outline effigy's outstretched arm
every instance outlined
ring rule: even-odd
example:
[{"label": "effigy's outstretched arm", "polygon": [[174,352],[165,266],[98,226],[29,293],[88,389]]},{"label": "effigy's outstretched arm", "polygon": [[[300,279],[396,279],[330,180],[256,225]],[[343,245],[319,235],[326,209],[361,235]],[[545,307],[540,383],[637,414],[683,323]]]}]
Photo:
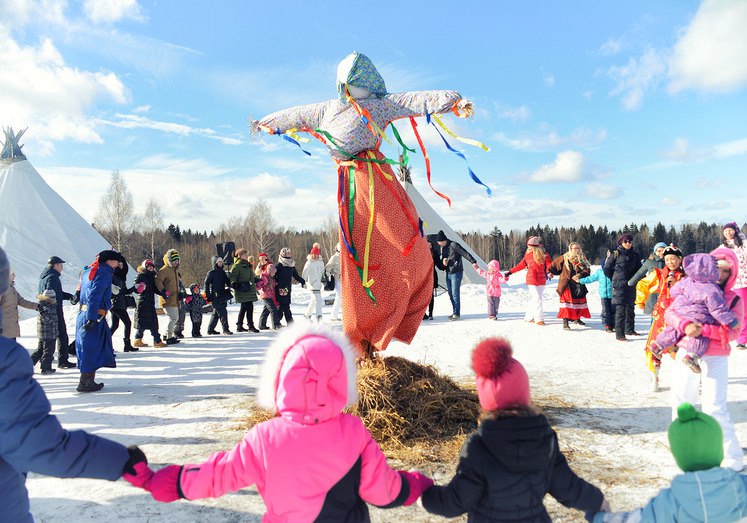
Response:
[{"label": "effigy's outstretched arm", "polygon": [[467,117],[472,116],[472,103],[462,98],[458,92],[446,90],[434,90],[432,91],[417,91],[387,94],[384,98],[389,104],[389,121],[407,117],[429,114],[439,114],[454,111],[458,116]]},{"label": "effigy's outstretched arm", "polygon": [[254,123],[257,129],[271,134],[282,133],[292,129],[300,130],[305,128],[312,129],[319,127],[322,119],[327,102],[298,106],[276,112],[264,117],[259,121]]}]

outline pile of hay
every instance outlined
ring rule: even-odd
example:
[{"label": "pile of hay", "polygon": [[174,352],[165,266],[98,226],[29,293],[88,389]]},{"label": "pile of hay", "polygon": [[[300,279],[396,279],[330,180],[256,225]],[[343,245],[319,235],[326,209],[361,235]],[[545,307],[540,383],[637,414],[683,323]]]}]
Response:
[{"label": "pile of hay", "polygon": [[[460,386],[450,378],[442,375],[432,366],[424,365],[399,357],[384,357],[364,362],[358,372],[358,386],[359,402],[350,412],[360,417],[375,439],[388,456],[415,466],[426,463],[454,462],[458,456],[458,450],[467,434],[476,429],[479,412],[479,405],[475,389]],[[253,406],[251,415],[244,421],[248,427],[271,418],[269,413]]]}]

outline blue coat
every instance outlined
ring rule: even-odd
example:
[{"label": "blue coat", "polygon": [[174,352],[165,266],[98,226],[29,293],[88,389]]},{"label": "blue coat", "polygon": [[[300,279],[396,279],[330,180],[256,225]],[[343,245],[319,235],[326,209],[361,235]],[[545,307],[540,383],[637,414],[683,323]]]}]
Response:
[{"label": "blue coat", "polygon": [[[113,268],[103,263],[98,269],[93,280],[89,280],[90,267],[83,271],[80,300],[81,308],[76,321],[76,348],[78,367],[83,374],[93,372],[102,367],[116,367],[116,363],[113,348],[111,331],[105,319],[99,320],[99,310],[107,311],[112,307],[111,291]],[[83,327],[89,319],[97,323],[87,332]]]},{"label": "blue coat", "polygon": [[599,292],[600,298],[612,298],[612,281],[607,276],[602,268],[600,268],[589,276],[580,279],[580,283],[586,285],[595,282],[599,282]]},{"label": "blue coat", "polygon": [[50,266],[48,266],[41,272],[38,288],[38,293],[40,294],[44,292],[44,290],[52,290],[55,292],[55,296],[59,317],[62,318],[63,305],[63,301],[72,299],[73,296],[69,293],[63,291],[60,279],[60,273]]},{"label": "blue coat", "polygon": [[[622,517],[614,521],[672,522],[684,523],[708,521],[712,523],[722,523],[740,521],[747,516],[747,477],[726,468],[716,467],[705,471],[687,472],[674,478],[669,488],[661,490],[645,507],[626,514],[617,514]],[[594,523],[606,522],[605,513],[597,513],[594,518]]]},{"label": "blue coat", "polygon": [[30,471],[56,477],[81,477],[116,480],[121,476],[125,464],[129,458],[126,448],[121,444],[80,431],[68,431],[62,428],[56,417],[50,414],[50,404],[43,390],[33,378],[33,366],[27,351],[19,343],[0,336],[0,504],[3,521],[22,522],[33,522],[25,482],[25,474]]}]

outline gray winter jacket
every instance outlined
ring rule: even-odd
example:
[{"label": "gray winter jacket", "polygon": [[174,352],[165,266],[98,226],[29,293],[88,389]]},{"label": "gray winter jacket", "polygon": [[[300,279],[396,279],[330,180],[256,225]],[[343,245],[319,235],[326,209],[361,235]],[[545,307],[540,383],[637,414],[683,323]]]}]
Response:
[{"label": "gray winter jacket", "polygon": [[23,307],[32,310],[37,310],[37,304],[22,297],[15,288],[12,283],[7,291],[0,296],[0,307],[2,311],[2,335],[9,338],[16,338],[20,336],[19,316],[18,307]]}]

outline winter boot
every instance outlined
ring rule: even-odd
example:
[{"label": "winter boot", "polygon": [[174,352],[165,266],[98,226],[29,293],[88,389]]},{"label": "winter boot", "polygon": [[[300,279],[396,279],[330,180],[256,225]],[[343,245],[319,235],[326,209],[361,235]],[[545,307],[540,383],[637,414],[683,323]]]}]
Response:
[{"label": "winter boot", "polygon": [[236,332],[248,332],[248,329],[245,329],[242,324],[237,324],[236,327]]},{"label": "winter boot", "polygon": [[575,323],[579,325],[585,325],[585,321],[584,323],[581,319],[577,319],[576,321],[575,319]]},{"label": "winter boot", "polygon": [[66,360],[63,361],[59,361],[58,366],[58,368],[67,369],[75,368],[78,366]]},{"label": "winter boot", "polygon": [[233,335],[234,333],[229,330],[225,330],[221,333],[224,335]]},{"label": "winter boot", "polygon": [[184,337],[183,332],[179,331],[177,332],[175,332],[175,337],[178,339],[183,339]]},{"label": "winter boot", "polygon": [[259,333],[259,329],[258,329],[253,325],[255,324],[249,324],[248,330],[254,333]]},{"label": "winter boot", "polygon": [[52,374],[56,372],[56,369],[50,368],[44,368],[42,369],[41,370],[41,374],[45,375],[46,374]]},{"label": "winter boot", "polygon": [[699,365],[697,360],[689,355],[687,355],[681,360],[692,372],[697,373],[701,373],[701,369]]},{"label": "winter boot", "polygon": [[569,320],[566,318],[564,318],[563,321],[563,329],[566,330],[572,330],[570,329]]},{"label": "winter boot", "polygon": [[316,318],[318,323],[322,323],[322,317],[323,319],[322,315],[320,315],[316,316]]},{"label": "winter boot", "polygon": [[179,342],[178,338],[174,337],[168,338],[166,339],[166,343],[167,345],[171,345],[178,344]]},{"label": "winter boot", "polygon": [[79,392],[93,392],[101,390],[105,385],[102,383],[97,383],[94,381],[95,373],[81,373],[79,384],[76,390]]},{"label": "winter boot", "polygon": [[149,347],[149,345],[143,342],[142,339],[138,339],[136,338],[133,344],[133,347],[141,348],[145,347]]},{"label": "winter boot", "polygon": [[214,329],[211,329],[207,331],[207,334],[212,335],[219,335],[220,333]]},{"label": "winter boot", "polygon": [[167,346],[167,344],[163,342],[163,341],[159,339],[159,340],[154,342],[154,348],[162,348]]},{"label": "winter boot", "polygon": [[125,338],[124,341],[124,352],[134,352],[139,351],[139,348],[133,347],[131,344],[129,339]]}]

